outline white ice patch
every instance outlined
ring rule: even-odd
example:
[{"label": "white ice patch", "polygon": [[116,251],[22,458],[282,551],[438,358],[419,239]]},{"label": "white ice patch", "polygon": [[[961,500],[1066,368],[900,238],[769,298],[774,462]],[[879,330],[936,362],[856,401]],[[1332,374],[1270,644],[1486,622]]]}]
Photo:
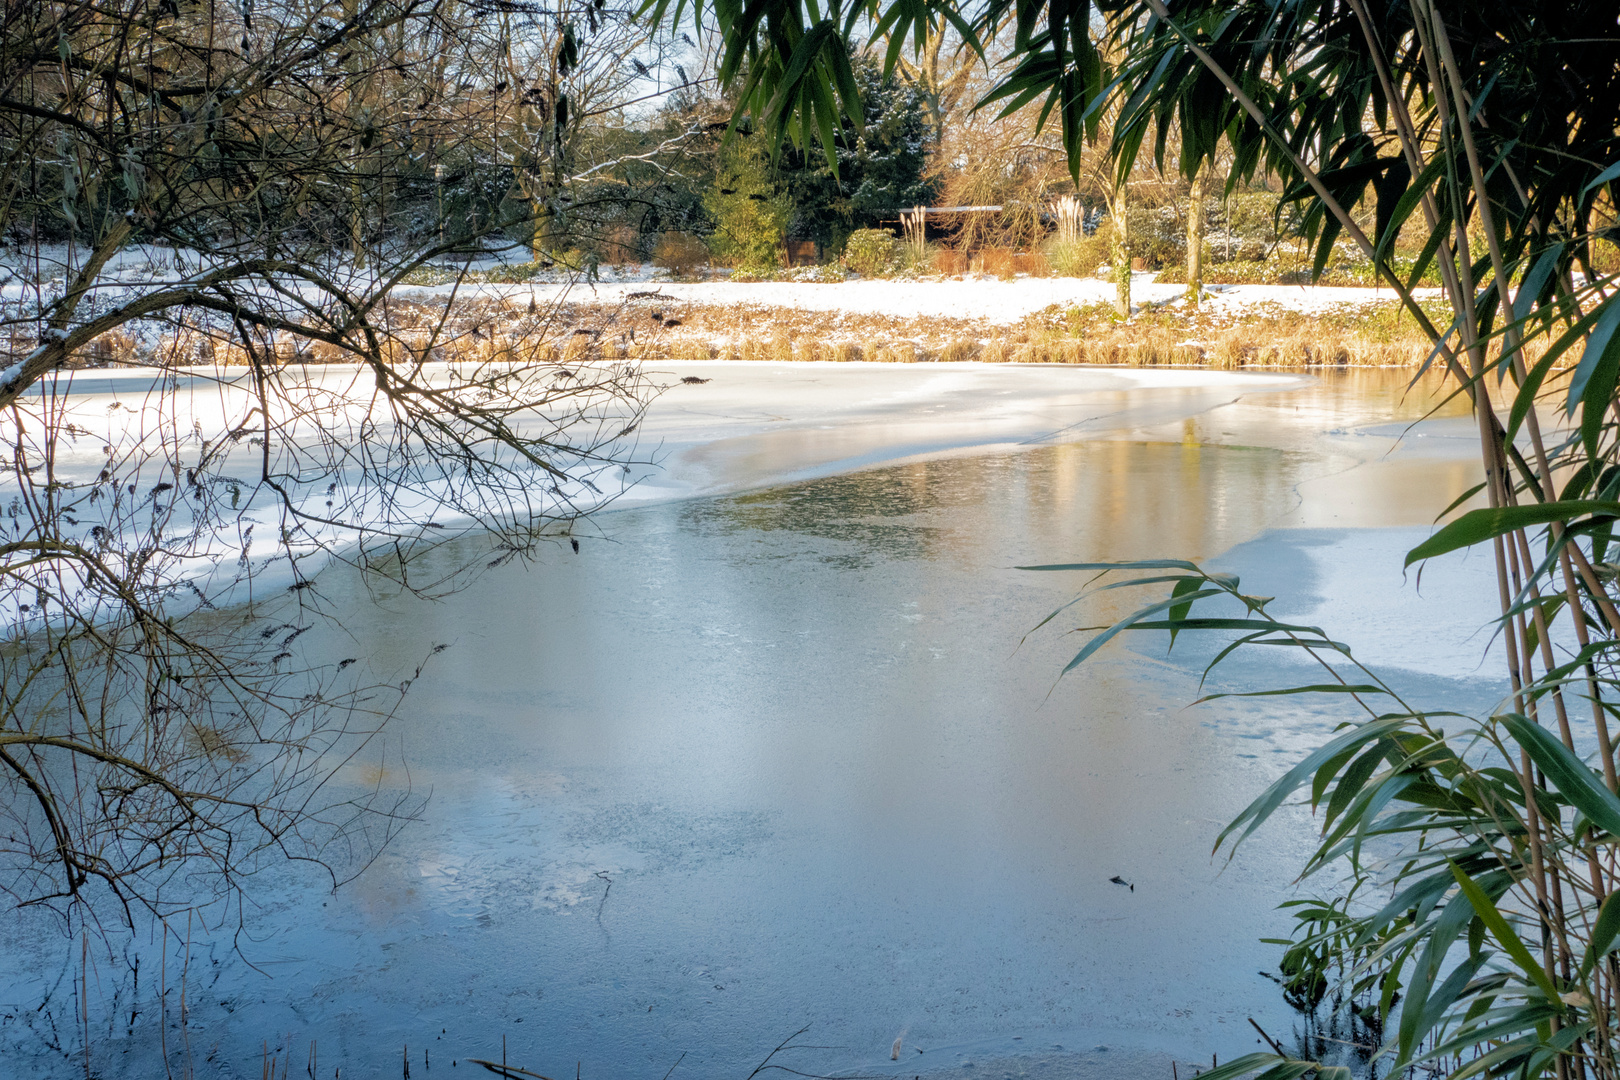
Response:
[{"label": "white ice patch", "polygon": [[[315,576],[329,558],[378,533],[439,539],[472,524],[465,507],[478,499],[479,484],[448,469],[403,470],[387,456],[396,448],[389,401],[370,389],[371,376],[352,364],[310,368],[285,383],[275,403],[300,419],[271,425],[271,466],[281,489],[261,481],[265,449],[263,428],[243,421],[255,415],[251,375],[242,368],[180,371],[70,372],[37,385],[19,400],[24,431],[39,432],[41,410],[49,408],[54,429],[52,479],[74,494],[61,520],[70,540],[117,559],[116,553],[161,545],[169,561],[163,578],[180,585],[173,602],[184,608],[202,596],[215,607],[240,602]],[[554,461],[574,478],[559,482],[533,468],[533,487],[511,493],[539,518],[602,506],[629,481],[618,470],[558,453]],[[0,534],[20,536],[29,523],[18,515],[18,472],[0,472],[0,505],[11,507]],[[12,588],[0,601],[0,622],[46,618],[26,589]],[[532,411],[511,416],[507,425],[521,437],[555,434],[554,420]],[[186,468],[202,456],[211,447],[206,477],[210,497],[221,504],[208,511]],[[447,365],[430,365],[423,379],[451,385]],[[83,585],[71,579],[58,584],[69,592]],[[9,441],[24,439],[12,421]],[[606,423],[601,417],[586,416],[583,424]]]},{"label": "white ice patch", "polygon": [[[1305,385],[1296,375],[990,364],[754,363],[712,361],[658,365],[656,381],[669,387],[640,424],[634,464],[559,483],[538,474],[526,495],[540,512],[633,504],[742,490],[912,460],[1066,441],[1178,420],[1242,396]],[[240,485],[227,489],[232,511],[211,526],[211,536],[187,540],[179,573],[217,606],[284,589],[317,573],[330,554],[361,541],[362,525],[383,522],[449,531],[471,524],[455,506],[446,479],[419,477],[410,486],[388,490],[361,469],[379,467],[359,445],[311,483],[289,485],[286,496],[304,518],[291,533],[280,493],[257,482],[262,448],[253,430],[225,438],[249,411],[251,388],[242,369],[196,369],[177,374],[143,370],[74,373],[54,387],[60,430],[77,433],[57,441],[55,479],[89,486],[108,463],[107,446],[118,459],[142,441],[163,440],[180,449],[114,472],[124,518],[112,516],[108,501],[81,507],[73,524],[84,544],[109,543],[105,530],[123,530],[126,542],[155,528],[185,533],[193,524],[185,476],[159,459],[194,460],[204,443],[225,448],[212,466],[215,476],[241,476]],[[351,364],[309,368],[293,389],[321,411],[328,439],[369,430],[380,448],[387,446],[387,404],[365,389],[370,376]],[[18,494],[15,474],[0,476],[0,505]],[[544,417],[515,419],[520,434],[543,430]],[[430,365],[424,378],[449,381],[448,365]],[[709,382],[686,386],[679,377],[698,370]],[[16,592],[0,619],[18,616]]]}]

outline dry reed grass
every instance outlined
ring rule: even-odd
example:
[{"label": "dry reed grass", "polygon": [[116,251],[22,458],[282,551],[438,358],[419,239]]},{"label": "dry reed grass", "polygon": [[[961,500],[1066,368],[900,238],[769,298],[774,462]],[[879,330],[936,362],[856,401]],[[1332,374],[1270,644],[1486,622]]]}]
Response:
[{"label": "dry reed grass", "polygon": [[[1390,304],[1308,313],[1273,307],[1224,314],[1180,308],[1150,311],[1122,323],[1104,306],[1043,310],[1010,327],[970,319],[900,318],[868,314],[683,303],[655,293],[613,306],[566,302],[540,311],[527,301],[463,300],[448,314],[440,303],[398,303],[389,314],[388,362],[513,363],[571,365],[594,361],[732,360],[912,363],[916,361],[1288,369],[1335,367],[1417,367],[1429,356],[1430,346],[1412,320]],[[250,358],[241,342],[197,325],[178,325],[141,341],[123,332],[103,335],[77,358],[85,366],[164,364],[246,364]],[[286,336],[256,343],[256,351],[278,364],[352,361],[354,357],[325,342]],[[1544,349],[1529,345],[1532,360]]]},{"label": "dry reed grass", "polygon": [[[1105,308],[1049,309],[1008,327],[970,319],[902,318],[865,314],[714,305],[681,305],[676,328],[655,339],[640,339],[629,355],[639,359],[731,359],[743,361],[950,362],[1094,364],[1120,366],[1205,366],[1225,369],[1260,368],[1302,369],[1336,366],[1416,367],[1428,356],[1430,345],[1413,322],[1383,307],[1310,314],[1278,308],[1258,309],[1236,318],[1179,309],[1145,313],[1121,323]],[[649,300],[667,320],[675,301]],[[582,309],[573,316],[589,321],[591,314]]]}]

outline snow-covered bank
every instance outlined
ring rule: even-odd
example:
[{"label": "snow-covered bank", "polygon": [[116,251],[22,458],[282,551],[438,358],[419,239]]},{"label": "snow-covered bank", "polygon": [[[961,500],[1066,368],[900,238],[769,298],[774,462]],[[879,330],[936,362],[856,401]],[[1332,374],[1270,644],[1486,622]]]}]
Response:
[{"label": "snow-covered bank", "polygon": [[[401,288],[398,295],[420,298],[457,296],[499,298],[509,302],[549,304],[566,298],[575,303],[617,304],[638,293],[655,292],[681,302],[700,305],[759,307],[888,316],[898,318],[934,317],[979,320],[995,324],[1012,324],[1048,307],[1113,303],[1114,284],[1095,278],[1025,278],[1008,281],[988,278],[917,281],[885,280],[851,280],[837,283],[704,281],[700,282],[647,281],[580,283],[472,284]],[[1211,285],[1208,302],[1215,310],[1271,305],[1307,312],[1394,300],[1388,289],[1273,285]],[[1132,286],[1136,304],[1169,304],[1185,296],[1185,285],[1155,283],[1153,273],[1143,273]],[[1438,290],[1419,290],[1421,295],[1438,294]]]}]

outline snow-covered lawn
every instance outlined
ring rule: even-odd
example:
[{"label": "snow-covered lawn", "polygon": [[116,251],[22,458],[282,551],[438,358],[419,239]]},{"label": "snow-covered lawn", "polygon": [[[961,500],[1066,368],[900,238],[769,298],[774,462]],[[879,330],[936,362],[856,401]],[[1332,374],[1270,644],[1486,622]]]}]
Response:
[{"label": "snow-covered lawn", "polygon": [[[531,298],[541,305],[565,299],[578,303],[617,304],[637,293],[655,292],[679,302],[700,306],[736,306],[850,313],[901,318],[932,317],[978,320],[993,324],[1010,325],[1048,307],[1113,303],[1115,285],[1096,278],[1021,278],[1008,281],[993,278],[925,280],[850,280],[836,283],[703,281],[687,282],[637,280],[566,283],[484,284],[462,285],[456,294],[525,303]],[[1388,289],[1271,285],[1211,285],[1207,302],[1215,310],[1272,305],[1311,313],[1341,306],[1392,301],[1395,295]],[[1138,305],[1175,303],[1185,297],[1185,285],[1155,283],[1153,273],[1142,273],[1133,282],[1133,301]],[[402,288],[401,296],[448,298],[453,286]],[[1419,290],[1425,296],[1438,290]]]}]

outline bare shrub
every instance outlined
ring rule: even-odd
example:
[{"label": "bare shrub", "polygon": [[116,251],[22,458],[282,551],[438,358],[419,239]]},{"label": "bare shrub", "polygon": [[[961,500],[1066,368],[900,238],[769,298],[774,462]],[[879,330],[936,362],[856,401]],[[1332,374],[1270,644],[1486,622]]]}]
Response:
[{"label": "bare shrub", "polygon": [[653,261],[655,265],[670,271],[675,277],[692,277],[707,263],[709,256],[708,250],[701,240],[689,234],[671,231],[663,234],[654,250]]},{"label": "bare shrub", "polygon": [[898,268],[901,254],[899,241],[888,231],[880,229],[862,229],[852,232],[847,241],[841,261],[847,269],[864,277],[880,277],[892,273]]},{"label": "bare shrub", "polygon": [[934,266],[936,272],[945,276],[958,276],[968,272],[969,260],[966,252],[958,249],[942,248],[935,253]]},{"label": "bare shrub", "polygon": [[1051,275],[1051,266],[1043,251],[1019,252],[1014,256],[1013,267],[1015,274],[1024,274],[1034,277],[1046,277]]},{"label": "bare shrub", "polygon": [[633,226],[623,225],[611,229],[599,243],[599,257],[603,263],[618,266],[641,263],[641,238],[639,233]]},{"label": "bare shrub", "polygon": [[1005,280],[1011,280],[1015,275],[1015,254],[1011,249],[1003,247],[992,247],[984,250],[980,256],[983,273]]}]

